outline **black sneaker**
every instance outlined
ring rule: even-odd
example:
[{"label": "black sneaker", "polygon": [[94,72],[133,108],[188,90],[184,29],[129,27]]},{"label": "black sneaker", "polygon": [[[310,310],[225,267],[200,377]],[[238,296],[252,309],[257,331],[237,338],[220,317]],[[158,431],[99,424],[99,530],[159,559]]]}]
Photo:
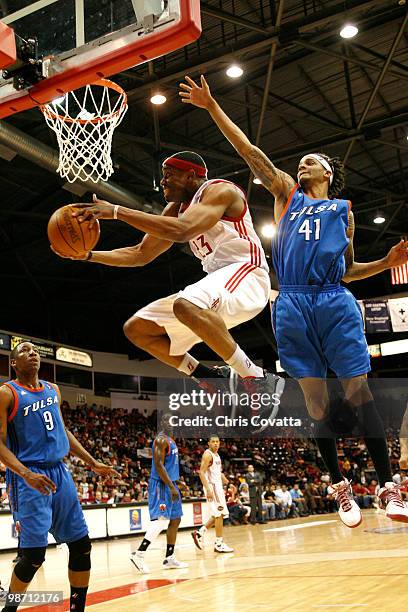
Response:
[{"label": "black sneaker", "polygon": [[236,389],[238,375],[229,366],[225,365],[226,366],[214,366],[210,369],[214,371],[214,377],[210,378],[197,378],[192,376],[197,383],[199,387],[209,393],[216,393],[217,391],[233,393]]},{"label": "black sneaker", "polygon": [[[239,384],[239,389],[241,393],[246,393],[250,395],[255,394],[259,395],[268,394],[270,398],[269,403],[252,412],[252,416],[258,416],[260,421],[263,420],[268,421],[276,418],[280,407],[280,399],[283,393],[285,385],[285,379],[271,372],[264,370],[264,377],[248,378],[240,379]],[[268,427],[268,423],[255,428],[252,433],[259,433],[263,431]]]}]

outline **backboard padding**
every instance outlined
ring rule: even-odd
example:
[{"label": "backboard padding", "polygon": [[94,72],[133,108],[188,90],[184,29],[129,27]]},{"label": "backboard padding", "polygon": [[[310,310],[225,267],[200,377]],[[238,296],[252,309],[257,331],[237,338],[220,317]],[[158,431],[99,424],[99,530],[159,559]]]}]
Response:
[{"label": "backboard padding", "polygon": [[[110,76],[180,48],[196,40],[201,33],[200,4],[199,0],[170,0],[168,4],[169,10],[155,22],[152,31],[147,31],[143,24],[133,23],[72,49],[58,49],[59,53],[45,62],[48,77],[28,89],[16,91],[10,82],[3,82],[0,88],[0,118],[31,108],[39,104],[48,102],[62,95],[68,91],[72,91],[101,78]],[[76,23],[76,41],[84,29],[83,25]],[[51,4],[56,5],[55,0],[42,0],[48,5],[43,7],[45,11]],[[173,10],[176,4],[180,11]],[[19,35],[23,35],[20,29]]]}]

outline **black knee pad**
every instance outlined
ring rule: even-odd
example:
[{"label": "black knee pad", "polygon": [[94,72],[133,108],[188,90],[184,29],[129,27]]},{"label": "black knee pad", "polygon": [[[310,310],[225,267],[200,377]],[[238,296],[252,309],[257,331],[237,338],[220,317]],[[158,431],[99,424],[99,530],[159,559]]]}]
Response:
[{"label": "black knee pad", "polygon": [[22,558],[19,560],[14,569],[14,573],[19,580],[25,583],[30,583],[35,574],[44,561],[45,555],[46,547],[41,547],[37,548],[26,548],[22,549]]},{"label": "black knee pad", "polygon": [[82,538],[73,542],[68,543],[70,553],[68,566],[70,570],[79,572],[84,571],[89,571],[91,568],[91,560],[90,555],[92,546],[88,534]]}]

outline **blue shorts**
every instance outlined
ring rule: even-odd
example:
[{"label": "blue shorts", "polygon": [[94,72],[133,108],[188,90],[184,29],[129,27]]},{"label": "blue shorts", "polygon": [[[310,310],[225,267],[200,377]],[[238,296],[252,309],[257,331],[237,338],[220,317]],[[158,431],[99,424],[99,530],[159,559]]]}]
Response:
[{"label": "blue shorts", "polygon": [[281,367],[293,378],[313,377],[326,378],[328,367],[340,378],[350,378],[367,373],[370,369],[370,357],[364,333],[364,326],[361,310],[353,295],[344,286],[330,285],[326,287],[282,287],[272,310],[272,324],[276,337]]},{"label": "blue shorts", "polygon": [[148,494],[148,503],[150,518],[151,520],[155,520],[159,518],[174,519],[180,518],[183,514],[182,510],[181,497],[179,490],[175,482],[173,483],[178,492],[178,498],[176,501],[172,501],[170,487],[159,479],[155,479],[151,478],[149,481]]},{"label": "blue shorts", "polygon": [[30,487],[22,478],[13,473],[9,473],[10,498],[14,520],[19,521],[21,529],[20,538],[20,544],[21,548],[42,547],[48,546],[48,531],[53,535],[57,543],[76,541],[88,534],[88,530],[82,509],[78,500],[78,494],[70,472],[62,461],[52,467],[42,468],[32,466],[28,467],[32,472],[44,474],[54,482],[57,488],[56,492],[47,496]]}]

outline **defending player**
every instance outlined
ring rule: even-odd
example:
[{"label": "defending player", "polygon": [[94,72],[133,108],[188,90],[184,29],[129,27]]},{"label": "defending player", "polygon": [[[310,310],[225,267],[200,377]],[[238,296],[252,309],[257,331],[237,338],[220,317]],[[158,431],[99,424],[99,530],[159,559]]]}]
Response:
[{"label": "defending player", "polygon": [[94,199],[94,204],[76,204],[81,211],[73,214],[81,219],[119,219],[147,233],[141,243],[135,246],[106,252],[93,250],[85,257],[88,261],[115,266],[140,266],[150,262],[177,242],[188,242],[195,256],[201,260],[206,276],[178,293],[158,300],[141,309],[125,323],[124,330],[129,340],[158,359],[197,379],[220,377],[219,370],[202,365],[188,353],[192,346],[203,340],[232,370],[245,380],[251,391],[282,394],[284,380],[255,365],[233,339],[228,330],[254,317],[263,310],[269,299],[270,283],[266,258],[259,238],[255,232],[243,191],[231,182],[217,179],[207,180],[207,166],[200,155],[187,151],[168,157],[163,163],[163,178],[161,183],[167,204],[162,216],[153,215]]},{"label": "defending player", "polygon": [[332,489],[339,505],[340,518],[348,527],[355,527],[361,523],[361,512],[353,499],[350,484],[343,476],[338,462],[335,436],[330,422],[328,390],[325,380],[329,366],[341,380],[347,404],[344,409],[356,411],[366,446],[372,458],[381,486],[379,496],[386,505],[386,515],[392,519],[408,522],[408,508],[403,504],[398,486],[393,483],[384,430],[366,379],[370,361],[360,309],[351,293],[340,284],[341,280],[348,282],[369,277],[389,268],[401,265],[408,260],[408,242],[400,241],[382,260],[366,263],[355,263],[353,249],[354,221],[350,202],[338,197],[344,186],[344,169],[340,160],[316,153],[307,154],[299,161],[297,182],[288,174],[278,169],[259,148],[251,144],[247,137],[228,117],[213,98],[203,76],[200,87],[187,76],[187,84],[181,84],[182,101],[206,109],[225,136],[275,198],[274,215],[278,230],[273,246],[274,266],[280,285],[280,294],[273,307],[273,323],[282,367],[293,377],[299,380],[309,413],[314,420],[316,443],[332,479]]},{"label": "defending player", "polygon": [[202,457],[199,475],[202,483],[207,501],[210,517],[206,524],[199,529],[192,532],[192,536],[195,544],[200,550],[203,548],[203,537],[206,531],[214,525],[216,537],[214,547],[214,551],[220,553],[232,553],[234,549],[228,546],[223,540],[223,520],[229,516],[224,493],[224,486],[229,482],[222,472],[222,463],[218,452],[220,445],[220,441],[218,436],[214,435],[209,439],[208,448],[204,452]]},{"label": "defending player", "polygon": [[163,564],[163,569],[178,569],[187,568],[188,564],[177,560],[174,553],[178,528],[181,521],[182,511],[181,497],[178,486],[184,484],[180,481],[178,448],[175,442],[169,435],[171,429],[169,424],[168,415],[163,415],[161,422],[161,429],[154,440],[152,448],[153,454],[148,493],[148,500],[151,523],[146,532],[144,538],[137,551],[132,554],[131,560],[141,573],[148,573],[149,569],[144,560],[146,551],[150,545],[164,529],[166,529],[167,543],[166,554]]},{"label": "defending player", "polygon": [[[91,543],[73,479],[62,459],[70,452],[83,460],[95,472],[103,476],[113,474],[119,475],[114,469],[95,460],[82,446],[70,431],[65,428],[60,409],[60,392],[56,385],[39,379],[40,358],[38,350],[31,342],[20,342],[11,353],[10,362],[16,373],[16,379],[3,384],[0,388],[0,459],[7,466],[6,479],[13,516],[20,526],[20,545],[22,556],[13,569],[9,593],[25,592],[37,571],[43,563],[48,540],[48,531],[52,534],[58,543],[65,542],[69,549],[68,574],[71,587],[70,609],[79,612],[84,611],[91,566]],[[2,612],[10,612],[16,609],[16,605],[6,605]]]}]

